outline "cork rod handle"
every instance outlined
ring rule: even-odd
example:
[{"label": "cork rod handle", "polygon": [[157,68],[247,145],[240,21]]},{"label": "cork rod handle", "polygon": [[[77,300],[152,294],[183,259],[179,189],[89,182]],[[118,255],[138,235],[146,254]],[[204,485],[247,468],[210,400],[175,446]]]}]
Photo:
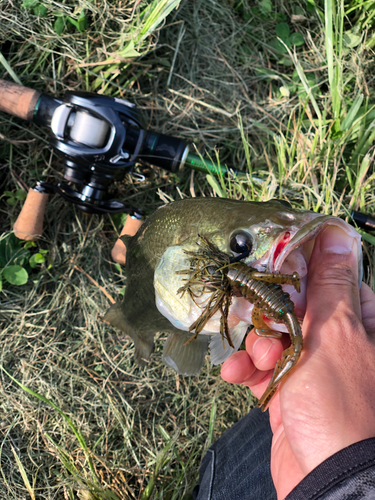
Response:
[{"label": "cork rod handle", "polygon": [[38,91],[30,89],[12,82],[10,82],[0,79],[0,110],[17,117],[31,121],[33,118],[34,110],[41,93]]},{"label": "cork rod handle", "polygon": [[22,209],[13,227],[15,236],[21,240],[34,241],[42,235],[43,229],[43,221],[45,208],[48,197],[48,194],[39,192],[30,188],[28,194]]}]

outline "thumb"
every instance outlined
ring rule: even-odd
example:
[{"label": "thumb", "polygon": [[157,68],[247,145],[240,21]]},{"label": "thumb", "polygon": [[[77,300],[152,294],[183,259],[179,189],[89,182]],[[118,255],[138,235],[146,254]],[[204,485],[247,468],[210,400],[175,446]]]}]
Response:
[{"label": "thumb", "polygon": [[[360,322],[361,312],[358,279],[358,257],[360,250],[358,237],[356,232],[348,226],[348,232],[337,226],[327,226],[317,237],[310,263],[307,288],[307,307],[305,319],[307,325],[311,325],[315,331],[324,323],[334,325],[340,324],[341,328],[332,328],[336,333],[341,331],[343,335]],[[325,328],[328,332],[333,330]],[[340,341],[344,343],[344,338]]]}]

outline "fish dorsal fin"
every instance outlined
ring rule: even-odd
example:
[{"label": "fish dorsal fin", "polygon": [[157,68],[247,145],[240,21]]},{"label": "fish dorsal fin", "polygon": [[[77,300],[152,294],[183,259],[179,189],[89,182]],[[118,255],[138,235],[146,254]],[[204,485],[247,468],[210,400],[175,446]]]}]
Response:
[{"label": "fish dorsal fin", "polygon": [[120,236],[121,241],[125,244],[126,247],[128,247],[129,241],[131,237],[132,239],[132,236],[130,235],[125,234],[125,235]]},{"label": "fish dorsal fin", "polygon": [[240,347],[248,327],[248,323],[241,321],[238,324],[230,329],[230,334],[231,338],[234,348],[230,347],[226,339],[224,339],[224,347],[223,344],[223,338],[220,334],[216,334],[211,336],[211,340],[209,345],[210,349],[210,360],[213,365],[217,365],[223,363],[229,356],[237,351]]},{"label": "fish dorsal fin", "polygon": [[203,335],[198,335],[197,339],[185,345],[191,336],[192,335],[185,332],[176,331],[169,335],[164,345],[163,354],[163,362],[168,366],[177,372],[182,375],[190,376],[196,374],[202,368],[208,348],[208,344],[209,336]]}]

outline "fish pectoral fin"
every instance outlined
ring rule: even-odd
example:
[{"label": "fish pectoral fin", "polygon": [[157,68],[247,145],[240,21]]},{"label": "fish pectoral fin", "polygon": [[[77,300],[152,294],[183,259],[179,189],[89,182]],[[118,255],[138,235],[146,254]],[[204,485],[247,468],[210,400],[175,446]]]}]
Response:
[{"label": "fish pectoral fin", "polygon": [[218,334],[212,335],[211,340],[209,345],[210,349],[210,360],[213,365],[218,365],[224,362],[229,356],[237,351],[241,345],[246,333],[249,324],[241,320],[238,324],[230,329],[230,334],[231,338],[234,348],[230,347],[227,340],[224,337],[224,345],[222,335]]},{"label": "fish pectoral fin", "polygon": [[154,345],[153,339],[154,335],[146,335],[144,339],[136,332],[128,322],[123,312],[124,304],[120,301],[112,305],[108,310],[102,319],[115,328],[119,329],[131,337],[134,343],[135,351],[134,355],[136,363],[139,365],[144,366],[153,351]]},{"label": "fish pectoral fin", "polygon": [[197,339],[185,345],[191,336],[188,333],[177,331],[169,335],[164,345],[162,360],[166,365],[182,375],[190,376],[195,374],[202,368],[208,348],[208,343],[209,337],[205,335],[198,335]]}]

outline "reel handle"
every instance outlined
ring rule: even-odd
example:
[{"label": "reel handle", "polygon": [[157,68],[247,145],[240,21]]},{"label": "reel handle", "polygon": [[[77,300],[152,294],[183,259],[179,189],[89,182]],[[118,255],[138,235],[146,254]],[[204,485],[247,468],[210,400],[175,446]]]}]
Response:
[{"label": "reel handle", "polygon": [[13,227],[14,233],[16,237],[22,240],[31,241],[37,240],[43,234],[43,221],[46,203],[48,198],[48,194],[30,188],[26,199],[22,209]]},{"label": "reel handle", "polygon": [[[121,236],[125,235],[134,236],[138,230],[141,226],[143,222],[142,220],[132,215],[128,215],[124,226],[121,232]],[[120,264],[124,265],[126,261],[126,247],[122,240],[119,237],[111,251],[111,256],[114,261]]]},{"label": "reel handle", "polygon": [[13,82],[10,82],[0,79],[0,110],[12,115],[29,121],[33,120],[34,111],[41,94],[40,92],[20,85]]}]

